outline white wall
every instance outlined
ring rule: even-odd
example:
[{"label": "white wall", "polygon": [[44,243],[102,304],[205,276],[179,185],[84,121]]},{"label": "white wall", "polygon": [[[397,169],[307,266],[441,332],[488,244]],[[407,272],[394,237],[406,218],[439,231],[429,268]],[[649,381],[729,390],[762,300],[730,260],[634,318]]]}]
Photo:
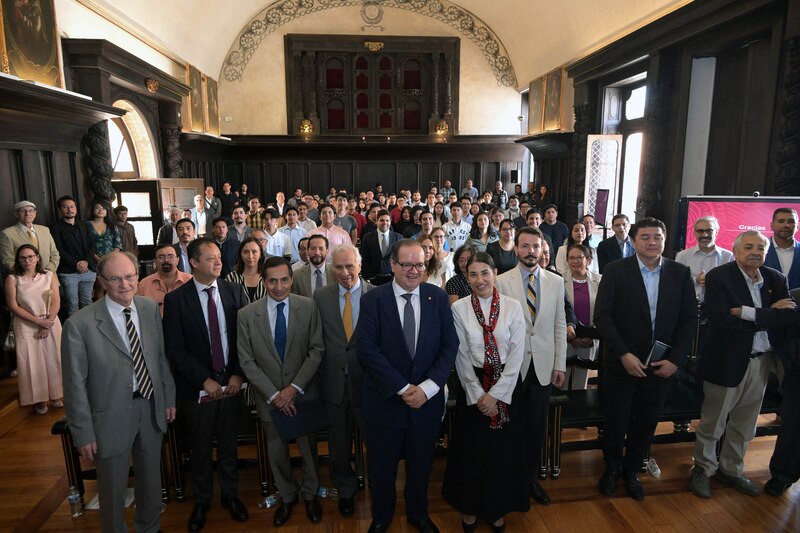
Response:
[{"label": "white wall", "polygon": [[455,30],[431,18],[395,9],[385,9],[382,22],[383,32],[376,28],[361,29],[364,23],[360,15],[360,6],[325,10],[319,14],[306,16],[284,25],[263,40],[248,64],[240,81],[228,82],[221,73],[209,73],[219,79],[219,97],[222,134],[287,134],[284,47],[283,36],[288,33],[370,35],[379,41],[382,35],[403,36],[453,36],[461,38],[459,118],[459,134],[519,134],[520,95],[515,89],[500,86],[479,48]]}]

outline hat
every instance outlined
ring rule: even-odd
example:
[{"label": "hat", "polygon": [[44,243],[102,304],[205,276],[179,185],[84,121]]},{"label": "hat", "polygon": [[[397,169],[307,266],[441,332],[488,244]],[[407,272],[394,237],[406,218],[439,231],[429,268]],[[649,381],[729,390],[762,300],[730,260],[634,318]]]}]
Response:
[{"label": "hat", "polygon": [[14,210],[17,211],[21,209],[27,208],[31,208],[36,209],[36,205],[33,203],[29,201],[25,200],[18,202],[14,205]]}]

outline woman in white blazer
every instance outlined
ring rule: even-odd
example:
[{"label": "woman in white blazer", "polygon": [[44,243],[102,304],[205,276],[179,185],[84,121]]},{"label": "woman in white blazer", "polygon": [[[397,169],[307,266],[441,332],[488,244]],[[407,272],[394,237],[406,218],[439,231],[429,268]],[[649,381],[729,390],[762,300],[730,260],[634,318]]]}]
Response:
[{"label": "woman in white blazer", "polygon": [[[593,261],[591,248],[582,244],[573,244],[561,248],[566,249],[564,254],[568,267],[564,274],[565,291],[570,302],[573,306],[576,317],[580,323],[589,326],[593,324],[592,319],[601,275],[591,271],[590,266]],[[582,390],[587,388],[588,378],[588,369],[569,365],[570,359],[577,358],[583,360],[595,360],[599,346],[599,340],[588,338],[576,338],[567,345],[567,374],[563,385],[564,389]]]},{"label": "woman in white blazer", "polygon": [[559,273],[564,277],[570,270],[569,266],[567,263],[567,248],[574,244],[583,244],[590,250],[590,261],[587,268],[589,272],[599,273],[599,267],[595,250],[589,246],[588,231],[585,224],[581,221],[577,221],[572,224],[570,232],[570,236],[566,241],[565,245],[559,247],[555,259],[555,266]]}]

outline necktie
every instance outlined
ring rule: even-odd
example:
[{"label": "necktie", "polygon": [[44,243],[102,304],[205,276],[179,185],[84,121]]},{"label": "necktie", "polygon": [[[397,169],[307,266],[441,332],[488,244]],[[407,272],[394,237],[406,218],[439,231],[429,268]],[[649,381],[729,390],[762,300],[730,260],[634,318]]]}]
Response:
[{"label": "necktie", "polygon": [[621,243],[621,252],[622,258],[624,258],[628,257],[628,241],[624,241],[626,242]]},{"label": "necktie", "polygon": [[28,235],[31,242],[37,249],[38,251],[39,246],[39,242],[35,232],[34,232],[32,228],[27,231]]},{"label": "necktie", "polygon": [[277,305],[277,314],[274,339],[276,351],[277,351],[282,362],[284,360],[287,336],[286,319],[283,310],[286,304],[282,302]]},{"label": "necktie", "polygon": [[351,301],[351,294],[349,290],[344,293],[345,300],[343,312],[343,325],[347,340],[349,341],[351,339],[353,332],[353,321]]},{"label": "necktie", "polygon": [[151,380],[146,365],[138,334],[131,317],[131,309],[127,306],[124,310],[126,323],[126,327],[132,359],[134,367],[134,373],[140,395],[146,399],[152,398],[153,389]]},{"label": "necktie", "polygon": [[381,236],[381,240],[380,244],[381,254],[383,256],[385,256],[387,252],[388,243],[387,242],[387,237],[386,233],[382,233]]},{"label": "necktie", "polygon": [[208,321],[211,343],[212,366],[214,371],[218,373],[223,372],[225,366],[224,357],[224,352],[221,339],[221,335],[216,304],[214,300],[214,287],[212,286],[204,289],[208,296],[208,302],[207,306],[208,314]]},{"label": "necktie", "polygon": [[401,295],[406,301],[404,309],[403,331],[406,344],[413,361],[415,355],[416,331],[416,326],[414,310],[411,301],[413,295],[412,293],[409,293]]},{"label": "necktie", "polygon": [[324,286],[321,272],[318,268],[315,272],[315,285],[314,290],[319,289],[319,288]]},{"label": "necktie", "polygon": [[537,310],[537,297],[535,289],[535,278],[534,274],[530,274],[529,279],[527,290],[527,302],[532,321],[535,323],[536,316]]}]

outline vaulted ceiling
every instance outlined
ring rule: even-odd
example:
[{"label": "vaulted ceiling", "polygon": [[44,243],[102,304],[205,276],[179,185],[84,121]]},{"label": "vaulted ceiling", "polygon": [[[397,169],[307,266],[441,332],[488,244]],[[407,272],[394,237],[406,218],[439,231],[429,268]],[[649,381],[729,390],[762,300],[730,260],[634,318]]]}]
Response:
[{"label": "vaulted ceiling", "polygon": [[[525,87],[530,81],[552,69],[575,60],[689,2],[684,0],[448,0],[453,4],[467,10],[489,27],[505,46],[515,72],[518,86]],[[192,64],[216,78],[221,71],[228,52],[238,44],[239,34],[268,6],[292,2],[297,5],[308,0],[76,0],[83,4],[102,9],[133,32],[159,43],[183,60]],[[359,5],[359,0],[314,0],[320,6],[335,4]],[[384,17],[412,15],[391,7],[387,0]],[[426,5],[438,0],[406,0],[409,4]],[[312,16],[324,17],[328,11],[323,8]]]}]

